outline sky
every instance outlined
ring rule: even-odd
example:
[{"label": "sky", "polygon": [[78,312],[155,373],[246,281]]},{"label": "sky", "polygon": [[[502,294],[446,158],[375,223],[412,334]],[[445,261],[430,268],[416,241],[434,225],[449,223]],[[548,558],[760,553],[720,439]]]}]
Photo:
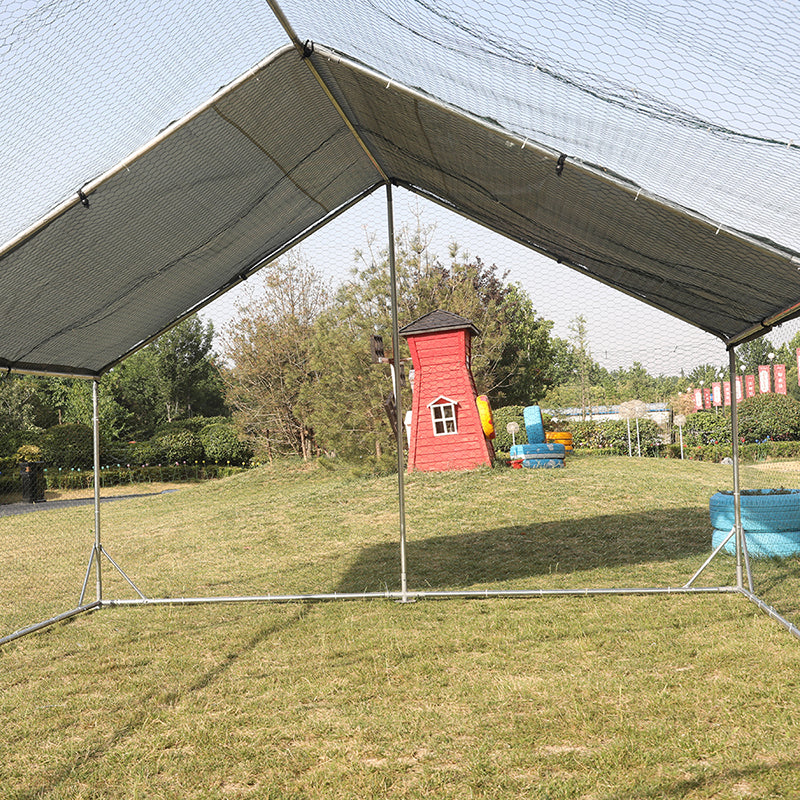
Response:
[{"label": "sky", "polygon": [[[520,285],[528,294],[538,315],[554,322],[553,334],[564,339],[571,339],[570,324],[578,315],[585,317],[594,360],[609,369],[627,367],[638,361],[654,374],[678,375],[682,369],[688,374],[697,363],[726,364],[727,352],[718,339],[554,262],[402,189],[394,189],[395,231],[405,222],[413,227],[418,213],[423,224],[435,226],[430,250],[447,264],[450,242],[456,242],[462,250],[488,264],[497,264],[500,273],[508,272],[507,280]],[[301,244],[303,257],[328,279],[334,282],[347,278],[355,264],[354,251],[365,246],[368,234],[375,235],[378,249],[387,247],[385,192],[377,191],[355,208],[335,220]],[[236,315],[236,302],[247,295],[259,279],[255,276],[238,290],[228,293],[202,312],[220,330]]]},{"label": "sky", "polygon": [[[362,0],[356,15],[351,0],[285,0],[281,5],[300,36],[331,44],[406,82],[538,140],[612,169],[652,191],[721,221],[800,249],[798,126],[800,118],[800,14],[794,2],[629,2],[621,0],[575,0],[566,16],[560,7],[536,0],[517,2]],[[255,64],[289,40],[264,0],[6,0],[0,9],[0,191],[4,200],[0,217],[0,241],[6,241]],[[586,318],[593,357],[610,370],[640,361],[653,373],[675,374],[701,363],[725,364],[728,356],[718,340],[422,200],[423,222],[437,226],[434,248],[444,258],[451,241],[504,271],[528,292],[538,313],[555,323],[554,334],[568,338],[570,321],[580,314]],[[347,275],[367,230],[383,236],[386,220],[383,192],[377,192],[302,245],[309,260],[335,280]],[[418,201],[399,189],[395,200],[396,228],[411,220]],[[231,317],[235,297],[227,297],[206,311],[218,327]],[[662,152],[669,165],[651,156]]]}]

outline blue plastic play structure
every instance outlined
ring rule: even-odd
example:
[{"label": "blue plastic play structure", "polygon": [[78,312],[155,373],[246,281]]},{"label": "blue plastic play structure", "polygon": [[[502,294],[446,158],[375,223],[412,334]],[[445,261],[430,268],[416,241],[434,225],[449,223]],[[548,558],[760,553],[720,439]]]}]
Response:
[{"label": "blue plastic play structure", "polygon": [[512,461],[522,459],[522,466],[529,468],[554,468],[563,467],[566,454],[566,448],[562,443],[546,442],[541,410],[538,405],[525,407],[523,415],[528,440],[528,444],[515,445],[511,447],[510,456]]}]

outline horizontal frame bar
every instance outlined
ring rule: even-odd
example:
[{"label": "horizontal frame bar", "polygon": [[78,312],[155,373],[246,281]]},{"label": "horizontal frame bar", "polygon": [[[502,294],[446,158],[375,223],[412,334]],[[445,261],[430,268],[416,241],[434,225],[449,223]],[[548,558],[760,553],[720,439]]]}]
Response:
[{"label": "horizontal frame bar", "polygon": [[341,592],[301,594],[276,594],[243,596],[209,597],[158,598],[102,600],[102,606],[177,605],[219,604],[244,602],[283,603],[386,599],[398,601],[410,600],[455,598],[468,599],[495,598],[528,598],[562,596],[634,595],[725,593],[736,593],[740,590],[735,586],[713,587],[682,587],[550,589],[530,589],[508,590],[495,589],[475,590],[425,590],[404,592],[397,590],[378,592],[346,593]]},{"label": "horizontal frame bar", "polygon": [[43,629],[59,622],[64,621],[80,614],[89,612],[102,606],[101,601],[95,601],[87,605],[84,605],[58,615],[54,617],[19,630],[0,639],[0,646],[32,633]]}]

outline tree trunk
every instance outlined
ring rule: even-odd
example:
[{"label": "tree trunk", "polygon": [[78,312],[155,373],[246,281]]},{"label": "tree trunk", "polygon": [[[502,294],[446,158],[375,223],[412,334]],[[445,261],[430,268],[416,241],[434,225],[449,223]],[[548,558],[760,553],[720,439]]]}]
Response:
[{"label": "tree trunk", "polygon": [[302,423],[299,427],[300,429],[300,438],[302,457],[304,461],[308,460],[306,445],[305,427]]}]

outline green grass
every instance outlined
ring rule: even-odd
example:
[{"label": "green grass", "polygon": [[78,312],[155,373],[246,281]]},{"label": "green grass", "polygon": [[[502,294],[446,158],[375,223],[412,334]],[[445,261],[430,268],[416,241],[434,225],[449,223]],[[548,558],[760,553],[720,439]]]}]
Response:
[{"label": "green grass", "polygon": [[[0,711],[5,724],[0,746],[0,784],[3,798],[584,798],[782,798],[800,795],[799,642],[739,595],[707,594],[436,601],[128,607],[105,608],[16,641],[0,650]],[[565,470],[481,470],[467,474],[413,475],[407,481],[409,588],[495,588],[682,585],[709,553],[708,496],[730,484],[730,469],[711,463],[623,459],[573,459]],[[345,471],[295,467],[267,468],[170,494],[103,505],[103,538],[107,549],[149,597],[398,588],[396,478],[355,479]],[[91,509],[79,508],[0,519],[0,634],[75,605],[93,540]],[[796,564],[759,566],[758,580],[783,603],[796,594]],[[105,563],[106,597],[132,597],[133,592]],[[720,559],[700,583],[732,582],[731,558]],[[746,473],[747,486],[768,480],[759,472]]]}]

